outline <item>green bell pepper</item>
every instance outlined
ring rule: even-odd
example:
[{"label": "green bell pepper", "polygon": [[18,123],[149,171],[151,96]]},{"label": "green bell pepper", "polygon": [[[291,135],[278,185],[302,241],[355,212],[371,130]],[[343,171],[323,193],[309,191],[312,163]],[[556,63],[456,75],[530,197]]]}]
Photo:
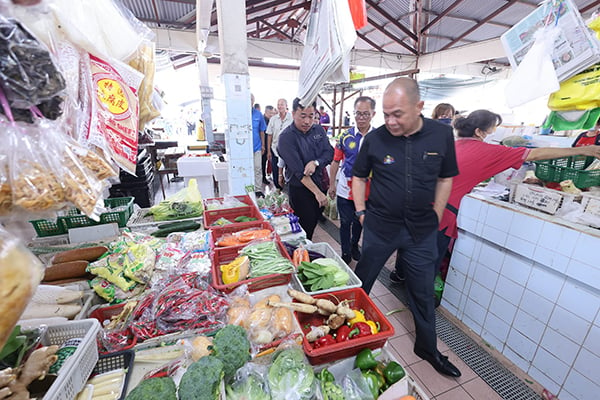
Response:
[{"label": "green bell pepper", "polygon": [[363,377],[366,381],[370,391],[374,399],[378,398],[380,390],[386,382],[383,377],[374,371],[368,370],[361,373]]},{"label": "green bell pepper", "polygon": [[361,350],[356,357],[355,362],[355,367],[356,367],[362,370],[368,370],[377,366],[377,361],[374,356],[370,348],[366,348]]},{"label": "green bell pepper", "polygon": [[387,384],[391,385],[397,382],[405,376],[405,371],[401,365],[394,361],[390,361],[386,366],[383,371],[383,375]]}]

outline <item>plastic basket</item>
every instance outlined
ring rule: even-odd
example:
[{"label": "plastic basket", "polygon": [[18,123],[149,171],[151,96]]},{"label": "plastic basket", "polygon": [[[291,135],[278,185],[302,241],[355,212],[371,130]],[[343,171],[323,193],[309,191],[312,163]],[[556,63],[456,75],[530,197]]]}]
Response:
[{"label": "plastic basket", "polygon": [[328,258],[336,260],[337,262],[344,271],[348,273],[349,279],[347,285],[316,291],[308,291],[302,284],[297,274],[293,274],[293,285],[299,290],[305,293],[312,295],[354,288],[358,288],[362,286],[362,282],[328,243],[322,242],[324,243],[313,243],[304,245],[304,248],[308,250],[317,252]]},{"label": "plastic basket", "polygon": [[105,199],[104,202],[105,207],[109,208],[124,207],[124,209],[117,211],[110,211],[100,214],[100,221],[95,221],[82,214],[70,215],[58,218],[64,222],[64,224],[67,229],[111,223],[117,223],[119,227],[125,227],[129,219],[133,212],[134,197],[122,197],[118,198],[113,198]]},{"label": "plastic basket", "polygon": [[[120,304],[98,307],[91,310],[88,317],[98,320],[101,326],[103,326],[110,321],[111,317],[118,315],[122,312],[125,305],[125,303],[120,303]],[[122,350],[128,350],[132,348],[137,344],[137,340],[136,336],[131,333],[127,327],[128,336],[128,340],[126,344],[122,346]],[[108,354],[102,351],[102,344],[99,343],[99,352],[102,354]]]},{"label": "plastic basket", "polygon": [[45,220],[47,219],[33,220],[29,221],[33,226],[39,238],[40,237],[44,237],[58,235],[67,233],[67,229],[63,221],[59,218],[56,220]]},{"label": "plastic basket", "polygon": [[[371,320],[380,324],[380,331],[376,334],[361,337],[338,343],[333,344],[319,348],[314,348],[312,344],[307,341],[306,337],[303,338],[303,349],[310,363],[314,365],[330,362],[353,356],[365,348],[375,349],[381,347],[385,344],[386,340],[394,335],[394,328],[385,316],[372,301],[362,288],[353,288],[335,292],[316,295],[314,297],[318,299],[325,299],[330,300],[337,304],[343,300],[348,300],[350,308],[364,311],[366,320]],[[327,317],[317,314],[308,314],[293,312],[304,335],[310,332],[310,327],[326,324]]]},{"label": "plastic basket", "polygon": [[[274,232],[274,230],[270,223],[263,221],[254,221],[250,222],[234,224],[231,224],[218,227],[211,227],[213,241],[215,245],[215,249],[222,249],[228,247],[220,247],[216,244],[220,238],[226,235],[231,234],[245,230],[253,228],[271,230],[269,231]],[[240,248],[245,246],[244,244],[239,246],[230,246],[233,247]],[[287,257],[287,251],[286,254]]]},{"label": "plastic basket", "polygon": [[94,368],[98,360],[98,352],[96,342],[96,337],[100,328],[98,321],[94,319],[84,319],[86,320],[73,321],[58,325],[49,326],[42,339],[43,346],[56,345],[60,346],[68,340],[74,338],[82,338],[81,343],[77,347],[76,351],[69,357],[65,361],[58,373],[57,378],[43,398],[43,400],[72,400],[83,388]]},{"label": "plastic basket", "polygon": [[548,160],[538,161],[533,162],[536,164],[535,175],[540,179],[545,181],[558,182],[569,179],[573,181],[576,187],[583,188],[600,185],[600,170],[584,171],[593,161],[595,157],[577,156],[566,157]]},{"label": "plastic basket", "polygon": [[100,356],[98,361],[92,373],[92,377],[101,374],[113,371],[119,369],[126,369],[121,393],[118,399],[123,400],[126,396],[128,384],[133,368],[135,353],[133,350],[126,350]]},{"label": "plastic basket", "polygon": [[[236,247],[216,248],[213,253],[212,278],[211,286],[225,293],[230,293],[236,288],[244,284],[248,284],[248,291],[253,292],[275,286],[286,285],[291,281],[291,273],[287,274],[272,274],[244,280],[229,284],[223,284],[221,277],[220,265],[233,261],[239,255],[239,251],[246,246],[234,246]],[[277,239],[276,244],[279,249],[281,254],[286,258],[291,260],[286,250],[281,241]]]},{"label": "plastic basket", "polygon": [[[211,202],[218,201],[222,202],[225,198],[210,198],[204,200],[204,219],[206,220],[211,218],[213,222],[219,218],[218,214],[226,210],[231,210],[232,208],[213,209],[211,210],[207,209],[207,204]],[[239,196],[235,196],[233,197],[239,200],[247,206],[236,207],[232,209],[239,209],[243,208],[249,212],[249,208],[257,208],[251,198],[247,195],[243,195]],[[210,227],[210,224],[206,225]]]},{"label": "plastic basket", "polygon": [[265,220],[261,212],[255,207],[246,206],[248,207],[240,207],[236,208],[219,210],[213,210],[218,212],[207,214],[205,211],[204,223],[205,229],[210,229],[218,227],[213,225],[218,219],[223,218],[228,220],[233,223],[222,226],[238,225],[242,225],[250,223],[248,222],[235,222],[235,218],[242,216],[251,217],[256,218],[256,221],[249,221],[252,222],[260,222]]}]

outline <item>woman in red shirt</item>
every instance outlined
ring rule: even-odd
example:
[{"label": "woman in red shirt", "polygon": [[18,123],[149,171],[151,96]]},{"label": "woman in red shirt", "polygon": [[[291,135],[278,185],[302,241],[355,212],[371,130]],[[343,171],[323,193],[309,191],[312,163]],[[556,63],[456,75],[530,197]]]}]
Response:
[{"label": "woman in red shirt", "polygon": [[572,145],[572,147],[579,147],[593,145],[600,145],[600,117],[596,123],[594,129],[586,131],[580,134],[575,140]]}]

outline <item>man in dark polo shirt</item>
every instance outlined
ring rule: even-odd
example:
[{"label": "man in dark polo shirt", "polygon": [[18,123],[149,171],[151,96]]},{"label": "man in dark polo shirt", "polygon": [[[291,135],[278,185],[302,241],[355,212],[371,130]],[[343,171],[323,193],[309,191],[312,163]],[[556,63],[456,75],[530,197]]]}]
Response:
[{"label": "man in dark polo shirt", "polygon": [[311,239],[319,217],[328,201],[325,194],[326,190],[324,175],[323,171],[333,158],[334,149],[330,144],[326,133],[320,125],[314,123],[314,117],[316,110],[316,103],[303,107],[297,97],[293,102],[292,113],[293,122],[281,132],[277,148],[280,157],[285,163],[285,178],[289,185],[289,192],[290,204],[299,218],[299,222],[306,233],[307,238]]},{"label": "man in dark polo shirt", "polygon": [[[382,267],[397,248],[406,265],[405,276],[409,306],[413,315],[416,331],[414,353],[429,362],[438,372],[455,377],[461,376],[460,371],[437,350],[433,287],[437,249],[437,230],[452,187],[452,177],[458,174],[452,128],[422,116],[423,103],[420,99],[418,86],[415,80],[407,78],[397,78],[384,90],[382,105],[385,124],[365,137],[353,168],[352,190],[357,215],[363,226],[363,239],[362,256],[354,271],[363,283],[363,289],[369,293]],[[371,177],[368,210],[365,205],[366,178]]]}]

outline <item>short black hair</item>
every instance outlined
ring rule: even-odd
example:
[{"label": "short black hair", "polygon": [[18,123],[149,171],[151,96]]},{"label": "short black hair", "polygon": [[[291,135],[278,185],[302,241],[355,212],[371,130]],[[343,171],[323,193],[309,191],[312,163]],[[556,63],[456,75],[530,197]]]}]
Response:
[{"label": "short black hair", "polygon": [[316,110],[317,108],[316,101],[313,101],[312,104],[311,104],[307,106],[303,106],[300,102],[300,97],[299,99],[298,97],[293,100],[292,111],[296,111],[299,109],[304,109],[311,106]]},{"label": "short black hair", "polygon": [[268,105],[265,107],[265,111],[275,110],[274,109],[274,107],[272,105]]},{"label": "short black hair", "polygon": [[490,128],[499,126],[502,122],[502,118],[500,115],[487,110],[477,110],[472,112],[466,117],[460,117],[455,120],[453,126],[459,137],[474,137],[476,128],[486,132]]},{"label": "short black hair", "polygon": [[370,103],[370,106],[372,110],[375,110],[376,103],[374,99],[368,96],[361,96],[357,98],[354,103],[354,108],[360,102],[366,102]]}]

